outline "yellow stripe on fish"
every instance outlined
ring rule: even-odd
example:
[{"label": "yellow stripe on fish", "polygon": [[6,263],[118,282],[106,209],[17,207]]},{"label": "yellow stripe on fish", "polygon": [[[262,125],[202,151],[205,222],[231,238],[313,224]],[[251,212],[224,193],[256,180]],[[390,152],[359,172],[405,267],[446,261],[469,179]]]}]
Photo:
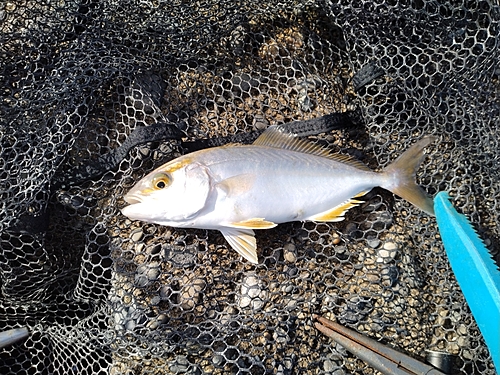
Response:
[{"label": "yellow stripe on fish", "polygon": [[243,221],[230,223],[229,226],[236,228],[258,229],[268,229],[273,228],[277,226],[277,224],[266,220],[262,218],[253,218],[251,219],[245,220]]},{"label": "yellow stripe on fish", "polygon": [[269,229],[280,223],[292,221],[341,221],[349,209],[359,204],[358,198],[377,186],[384,188],[400,196],[429,214],[433,215],[433,202],[415,182],[416,170],[424,158],[424,148],[434,141],[436,137],[424,137],[381,172],[375,172],[356,160],[344,155],[333,154],[326,149],[283,132],[275,127],[270,127],[251,145],[229,145],[198,151],[178,158],[158,168],[139,181],[123,198],[130,204],[121,210],[128,218],[175,227],[209,229],[219,230],[227,240],[231,247],[252,263],[258,263],[257,250],[253,229]]}]

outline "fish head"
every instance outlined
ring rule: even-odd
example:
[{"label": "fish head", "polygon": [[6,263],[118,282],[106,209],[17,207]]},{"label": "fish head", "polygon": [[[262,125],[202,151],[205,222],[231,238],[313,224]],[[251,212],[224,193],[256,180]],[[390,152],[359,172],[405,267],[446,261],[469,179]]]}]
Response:
[{"label": "fish head", "polygon": [[125,195],[124,200],[130,204],[122,209],[122,213],[130,219],[138,220],[172,226],[180,226],[187,221],[195,217],[205,206],[211,190],[211,180],[206,167],[200,163],[194,162],[187,158],[179,158],[158,168],[143,178]]}]

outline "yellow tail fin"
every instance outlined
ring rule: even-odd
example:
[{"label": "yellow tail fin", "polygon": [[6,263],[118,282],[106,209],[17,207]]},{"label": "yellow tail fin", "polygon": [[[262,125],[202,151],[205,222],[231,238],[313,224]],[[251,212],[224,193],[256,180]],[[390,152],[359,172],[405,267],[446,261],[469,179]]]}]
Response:
[{"label": "yellow tail fin", "polygon": [[436,137],[428,136],[420,140],[400,156],[382,172],[387,176],[388,183],[382,187],[401,197],[427,213],[434,216],[433,200],[415,183],[416,172],[424,158],[424,148],[437,139]]}]

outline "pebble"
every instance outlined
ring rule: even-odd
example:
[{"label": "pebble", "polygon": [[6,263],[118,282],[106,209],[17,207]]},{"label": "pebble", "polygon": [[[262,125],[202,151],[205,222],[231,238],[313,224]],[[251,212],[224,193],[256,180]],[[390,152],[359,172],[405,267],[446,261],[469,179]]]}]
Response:
[{"label": "pebble", "polygon": [[376,248],[380,245],[381,241],[377,238],[368,238],[367,241],[368,246],[375,249]]},{"label": "pebble", "polygon": [[124,311],[116,311],[112,314],[115,325],[116,324],[121,324],[123,319],[124,319]]},{"label": "pebble", "polygon": [[241,287],[241,294],[247,296],[251,298],[254,298],[258,296],[260,292],[259,284],[259,280],[257,277],[253,276],[247,276],[244,280],[244,281]]},{"label": "pebble", "polygon": [[397,283],[400,274],[399,269],[397,266],[391,265],[393,266],[385,266],[381,271],[381,275],[382,281],[392,287]]},{"label": "pebble", "polygon": [[300,82],[294,87],[297,91],[298,95],[298,101],[300,106],[303,111],[311,111],[314,107],[314,103],[309,96],[307,92],[313,92],[317,87],[321,85],[320,81],[313,78],[309,79],[306,79]]},{"label": "pebble", "polygon": [[[237,318],[235,317],[239,312],[239,310],[232,306],[226,306],[222,312],[219,316],[218,320],[222,326],[229,326],[233,323],[234,323]],[[223,349],[218,350],[215,346],[214,350],[218,351],[222,351]]]},{"label": "pebble", "polygon": [[276,375],[288,375],[288,371],[285,371],[285,370],[282,364],[279,364],[277,368],[277,370]]},{"label": "pebble", "polygon": [[330,295],[326,295],[324,299],[323,300],[323,305],[327,307],[329,309],[331,309],[335,307],[337,300],[338,299]]},{"label": "pebble", "polygon": [[323,365],[324,370],[328,372],[330,372],[334,370],[336,366],[335,365],[331,360],[327,358],[324,362]]},{"label": "pebble", "polygon": [[205,289],[206,285],[205,279],[197,278],[192,278],[185,274],[182,279],[182,287],[179,295],[181,307],[185,310],[193,309],[197,305],[201,299],[201,292]]},{"label": "pebble", "polygon": [[132,301],[132,296],[129,294],[125,294],[124,296],[123,294],[122,300],[125,305],[129,305]]},{"label": "pebble", "polygon": [[458,336],[457,342],[458,346],[462,348],[466,348],[469,347],[469,343],[470,345],[468,338],[461,336],[459,338]]},{"label": "pebble", "polygon": [[353,296],[342,309],[340,314],[338,317],[339,321],[343,324],[348,323],[354,324],[364,319],[369,312],[374,308],[370,300],[357,296]]},{"label": "pebble", "polygon": [[7,12],[11,12],[15,11],[16,7],[16,6],[15,2],[6,2],[5,5],[5,9]]},{"label": "pebble", "polygon": [[193,245],[182,249],[170,246],[164,246],[165,255],[165,259],[173,263],[177,267],[191,267],[195,265],[197,261],[197,255],[199,247],[198,243]]},{"label": "pebble", "polygon": [[114,362],[112,366],[109,370],[109,375],[128,375],[133,373],[132,370],[129,371],[119,364],[115,363]]},{"label": "pebble", "polygon": [[463,358],[467,360],[471,360],[474,359],[475,356],[470,350],[466,349],[464,350],[462,350],[462,354]]},{"label": "pebble", "polygon": [[383,247],[384,249],[390,251],[399,249],[398,248],[398,247],[396,243],[392,242],[386,242]]},{"label": "pebble", "polygon": [[144,287],[151,283],[159,278],[161,272],[160,267],[160,262],[154,261],[148,263],[142,264],[138,266],[136,271],[135,278],[135,285],[139,287]]},{"label": "pebble", "polygon": [[149,304],[150,306],[154,306],[158,305],[161,301],[161,299],[159,295],[156,295],[152,297]]},{"label": "pebble", "polygon": [[184,356],[181,355],[176,357],[175,361],[171,363],[169,367],[170,371],[171,371],[176,374],[188,371],[190,363],[189,363],[188,359]]},{"label": "pebble", "polygon": [[[296,298],[295,297],[292,297],[284,299],[284,305],[287,310],[291,310],[295,308],[296,307],[298,302]],[[272,308],[270,308],[269,311],[272,311]]]},{"label": "pebble", "polygon": [[338,254],[342,254],[346,253],[347,249],[347,247],[345,246],[338,246],[336,247],[335,248],[335,253]]},{"label": "pebble", "polygon": [[447,351],[448,351],[452,354],[457,354],[459,352],[460,348],[457,342],[449,342]]},{"label": "pebble", "polygon": [[143,242],[139,242],[141,243],[136,243],[136,245],[134,247],[134,252],[137,254],[143,253],[144,249],[145,246]]},{"label": "pebble", "polygon": [[223,356],[219,354],[215,354],[212,358],[212,362],[215,366],[220,367],[224,365],[225,361],[224,357]]},{"label": "pebble", "polygon": [[370,324],[370,331],[377,332],[382,332],[384,328],[384,325],[377,322],[374,322]]},{"label": "pebble", "polygon": [[284,370],[288,372],[289,374],[293,373],[293,370],[297,361],[296,355],[294,354],[290,355],[292,356],[288,356],[284,357],[280,365],[284,367]]},{"label": "pebble", "polygon": [[392,242],[388,242],[383,245],[383,248],[378,250],[377,255],[377,263],[388,263],[392,261],[396,256],[397,254],[398,248],[396,244]]},{"label": "pebble", "polygon": [[400,299],[399,299],[393,304],[394,303],[389,304],[389,306],[395,314],[402,314],[403,310],[403,307],[401,306],[405,306],[405,302],[403,300],[401,303],[397,303],[402,300]]},{"label": "pebble", "polygon": [[143,238],[144,234],[142,228],[136,228],[131,232],[130,236],[133,242],[138,242]]},{"label": "pebble", "polygon": [[298,268],[292,265],[293,266],[285,266],[284,270],[288,276],[293,278],[294,277],[298,274]]},{"label": "pebble", "polygon": [[330,349],[330,353],[326,356],[332,361],[338,361],[342,360],[347,356],[347,352],[345,348],[339,344],[333,343],[332,342]]},{"label": "pebble", "polygon": [[256,115],[253,120],[253,127],[257,130],[262,130],[266,129],[269,125],[269,123],[265,117],[261,115]]},{"label": "pebble", "polygon": [[458,333],[463,335],[467,335],[468,331],[467,328],[464,324],[460,324],[457,329],[457,331]]},{"label": "pebble", "polygon": [[170,297],[172,293],[172,289],[170,285],[163,285],[160,287],[159,294],[161,299],[166,299]]},{"label": "pebble", "polygon": [[296,246],[292,243],[287,243],[284,247],[284,257],[287,262],[291,263],[295,263],[296,261]]},{"label": "pebble", "polygon": [[115,330],[121,330],[134,331],[137,326],[143,326],[147,322],[147,318],[142,310],[134,303],[128,307],[123,307],[118,310],[115,309],[115,312],[113,313],[114,327]]},{"label": "pebble", "polygon": [[165,323],[167,320],[167,318],[165,314],[161,314],[156,317],[148,322],[146,326],[149,330],[153,330],[157,329],[160,325]]},{"label": "pebble", "polygon": [[288,341],[289,337],[286,331],[281,327],[277,327],[275,331],[273,333],[273,338],[276,342],[280,344],[284,344]]},{"label": "pebble", "polygon": [[291,283],[285,283],[287,284],[283,284],[281,287],[282,292],[287,294],[292,292],[294,288],[294,285]]},{"label": "pebble", "polygon": [[129,331],[133,331],[134,330],[136,326],[136,322],[133,320],[127,320],[125,324],[125,329]]},{"label": "pebble", "polygon": [[148,148],[150,147],[143,146],[138,148],[139,153],[146,157],[150,155],[150,151],[152,151]]},{"label": "pebble", "polygon": [[263,301],[267,299],[267,292],[261,289],[260,280],[255,276],[251,275],[244,278],[240,291],[241,296],[240,298],[239,305],[242,309],[249,306],[256,310],[257,310],[263,307],[264,303]]}]

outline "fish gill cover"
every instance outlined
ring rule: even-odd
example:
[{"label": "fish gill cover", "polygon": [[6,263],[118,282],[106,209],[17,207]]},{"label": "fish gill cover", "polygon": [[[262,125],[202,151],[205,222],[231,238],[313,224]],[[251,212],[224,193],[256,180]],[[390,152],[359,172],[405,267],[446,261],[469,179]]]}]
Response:
[{"label": "fish gill cover", "polygon": [[[448,353],[455,357],[455,374],[495,374],[491,358],[447,261],[434,219],[382,189],[375,189],[339,223],[296,222],[257,232],[260,264],[253,265],[241,259],[216,231],[178,229],[129,220],[120,213],[124,195],[141,177],[167,161],[195,149],[237,141],[251,142],[265,127],[290,123],[323,147],[357,158],[372,168],[383,168],[424,135],[438,136],[416,177],[429,194],[449,190],[457,208],[468,216],[498,261],[500,209],[499,102],[500,8],[492,1],[313,1],[91,1],[20,1],[4,1],[0,7],[0,329],[28,326],[30,334],[25,341],[0,349],[0,372],[4,374],[181,374],[374,374],[374,370],[314,330],[311,314],[322,314],[411,355],[425,357],[426,349]],[[330,125],[329,118],[344,121]]]}]

